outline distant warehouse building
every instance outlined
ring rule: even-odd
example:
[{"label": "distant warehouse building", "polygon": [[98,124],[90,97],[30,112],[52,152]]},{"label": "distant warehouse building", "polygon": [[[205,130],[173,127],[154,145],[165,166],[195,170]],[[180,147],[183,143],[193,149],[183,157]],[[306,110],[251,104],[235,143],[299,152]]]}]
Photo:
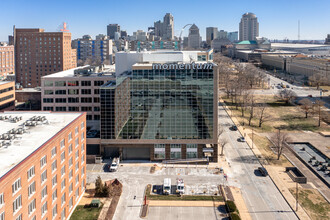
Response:
[{"label": "distant warehouse building", "polygon": [[330,55],[330,45],[318,44],[303,44],[285,43],[273,43],[272,42],[271,47],[273,50],[279,50],[292,51],[300,53],[316,55]]},{"label": "distant warehouse building", "polygon": [[213,62],[213,50],[209,51],[175,51],[121,52],[116,54],[116,82],[110,82],[101,87],[101,151],[105,157],[119,156],[123,159],[135,159],[158,160],[207,158],[211,161],[217,161],[218,117],[218,68]]},{"label": "distant warehouse building", "polygon": [[86,180],[86,140],[85,135],[86,127],[85,114],[79,113],[63,113],[33,112],[8,112],[0,114],[0,153],[1,157],[0,164],[0,219],[29,219],[33,220],[40,219],[69,219],[75,208],[85,192]]},{"label": "distant warehouse building", "polygon": [[289,53],[277,54],[268,54],[264,53],[266,54],[262,54],[262,58],[261,60],[263,65],[276,69],[283,70],[288,73],[293,74],[299,76],[299,75],[304,77],[308,80],[317,77],[322,81],[322,84],[330,84],[330,58],[314,57],[303,55],[290,55]]}]

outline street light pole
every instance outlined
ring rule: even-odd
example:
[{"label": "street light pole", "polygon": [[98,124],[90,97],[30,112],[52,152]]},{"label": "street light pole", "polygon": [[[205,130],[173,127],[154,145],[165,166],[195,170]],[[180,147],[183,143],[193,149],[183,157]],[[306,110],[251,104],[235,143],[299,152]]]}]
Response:
[{"label": "street light pole", "polygon": [[253,150],[253,145],[254,135],[254,131],[252,126],[252,148]]},{"label": "street light pole", "polygon": [[298,182],[296,182],[296,213],[298,210]]}]

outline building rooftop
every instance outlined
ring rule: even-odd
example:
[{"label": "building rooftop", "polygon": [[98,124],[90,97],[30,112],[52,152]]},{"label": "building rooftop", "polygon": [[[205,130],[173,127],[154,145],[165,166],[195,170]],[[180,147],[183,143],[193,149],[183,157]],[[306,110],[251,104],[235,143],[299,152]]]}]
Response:
[{"label": "building rooftop", "polygon": [[5,84],[13,82],[11,81],[0,81],[0,85],[4,85]]},{"label": "building rooftop", "polygon": [[[45,76],[41,77],[44,78],[52,78],[71,77],[104,77],[115,76],[115,66],[113,65],[105,65],[103,70],[97,69],[100,67],[94,67],[87,65],[88,66],[83,66],[74,68],[67,70],[55,73]],[[88,70],[89,71],[84,71],[84,70]],[[80,72],[81,74],[78,73]]]},{"label": "building rooftop", "polygon": [[242,41],[238,43],[236,44],[257,44],[257,41]]},{"label": "building rooftop", "polygon": [[[68,113],[34,112],[19,112],[6,112],[0,114],[0,179],[8,172],[48,141],[70,123],[83,114],[84,113]],[[39,121],[32,121],[37,124],[33,126],[22,125],[28,120],[35,116],[40,116]],[[17,122],[13,121],[16,117]],[[8,134],[10,133],[17,133],[15,134]],[[5,119],[6,115],[8,119]],[[6,139],[12,139],[10,140],[4,140]],[[40,118],[44,117],[44,119]]]},{"label": "building rooftop", "polygon": [[273,43],[271,44],[272,48],[290,48],[294,49],[295,48],[301,49],[306,48],[317,48],[321,47],[328,48],[330,49],[330,45],[318,44],[302,44],[286,43]]}]

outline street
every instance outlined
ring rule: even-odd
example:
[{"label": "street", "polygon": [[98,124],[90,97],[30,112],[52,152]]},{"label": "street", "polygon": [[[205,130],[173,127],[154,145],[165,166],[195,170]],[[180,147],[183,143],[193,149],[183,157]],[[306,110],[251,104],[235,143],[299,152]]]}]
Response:
[{"label": "street", "polygon": [[239,131],[232,131],[228,128],[234,124],[221,104],[219,107],[219,126],[224,127],[224,132],[221,136],[226,138],[229,142],[225,147],[224,151],[227,160],[231,167],[231,172],[228,173],[228,184],[234,186],[238,187],[242,190],[243,197],[252,218],[261,220],[266,219],[297,219],[296,215],[291,209],[269,177],[270,176],[264,177],[259,175],[259,172],[254,171],[261,165],[247,144],[236,141],[241,136]]}]

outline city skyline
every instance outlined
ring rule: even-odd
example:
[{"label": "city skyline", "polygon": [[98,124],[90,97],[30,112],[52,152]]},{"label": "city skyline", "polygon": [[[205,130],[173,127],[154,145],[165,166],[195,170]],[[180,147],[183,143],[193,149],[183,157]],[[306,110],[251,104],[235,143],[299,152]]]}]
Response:
[{"label": "city skyline", "polygon": [[[148,27],[153,26],[153,22],[161,20],[166,13],[171,13],[174,17],[174,35],[179,36],[181,29],[185,24],[194,23],[200,28],[201,36],[205,41],[206,33],[206,27],[218,27],[219,30],[234,31],[238,31],[240,19],[243,14],[247,12],[251,12],[257,15],[260,25],[260,32],[259,36],[274,39],[282,40],[285,38],[292,40],[298,39],[298,20],[300,20],[300,40],[324,40],[330,31],[330,27],[326,23],[330,18],[329,7],[330,9],[330,2],[325,0],[320,0],[317,5],[312,5],[308,4],[307,0],[286,2],[282,0],[277,1],[277,5],[260,4],[259,0],[233,2],[206,1],[205,7],[201,7],[193,1],[188,4],[186,1],[178,2],[169,1],[166,5],[147,1],[143,4],[129,4],[121,2],[113,2],[101,1],[96,5],[87,4],[87,1],[79,1],[79,8],[76,2],[59,1],[53,2],[45,2],[38,0],[27,2],[19,0],[12,2],[4,2],[3,7],[7,9],[1,13],[0,18],[2,21],[9,17],[12,20],[0,26],[0,41],[7,41],[12,32],[13,24],[18,28],[34,28],[38,27],[43,28],[47,31],[58,31],[62,22],[67,22],[69,30],[72,34],[73,39],[78,38],[86,34],[93,36],[100,34],[106,34],[108,24],[117,23],[130,35],[135,31],[140,29],[146,31]],[[188,29],[185,29],[183,36],[188,36]],[[85,9],[89,16],[82,16]],[[90,13],[97,10],[95,14]]]}]

